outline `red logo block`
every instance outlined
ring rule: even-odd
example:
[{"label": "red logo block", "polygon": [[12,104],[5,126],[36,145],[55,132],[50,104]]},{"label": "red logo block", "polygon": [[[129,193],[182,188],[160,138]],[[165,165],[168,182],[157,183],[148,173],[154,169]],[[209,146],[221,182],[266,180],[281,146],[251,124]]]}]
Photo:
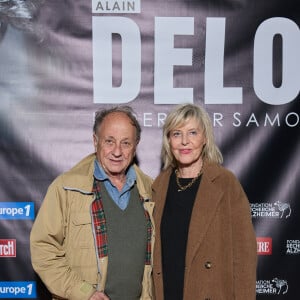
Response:
[{"label": "red logo block", "polygon": [[0,239],[0,257],[16,257],[16,240],[14,239]]},{"label": "red logo block", "polygon": [[272,255],[272,238],[268,237],[258,237],[256,238],[257,242],[257,254],[260,255]]}]

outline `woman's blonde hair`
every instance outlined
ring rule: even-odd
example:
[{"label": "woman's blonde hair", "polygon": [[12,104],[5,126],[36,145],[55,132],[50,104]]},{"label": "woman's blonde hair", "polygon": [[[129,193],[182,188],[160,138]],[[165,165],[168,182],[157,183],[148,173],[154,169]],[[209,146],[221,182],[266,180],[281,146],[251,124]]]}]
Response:
[{"label": "woman's blonde hair", "polygon": [[210,162],[221,163],[223,162],[223,158],[221,153],[215,142],[212,124],[209,116],[205,109],[197,105],[191,104],[182,104],[175,107],[175,109],[170,112],[167,117],[163,127],[163,135],[162,148],[161,155],[163,164],[163,168],[166,169],[171,166],[171,167],[176,168],[177,165],[176,160],[171,150],[169,140],[170,132],[176,128],[183,126],[185,123],[191,119],[194,119],[199,122],[199,126],[203,131],[203,133],[206,139],[206,143],[203,148],[202,155],[203,160]]}]

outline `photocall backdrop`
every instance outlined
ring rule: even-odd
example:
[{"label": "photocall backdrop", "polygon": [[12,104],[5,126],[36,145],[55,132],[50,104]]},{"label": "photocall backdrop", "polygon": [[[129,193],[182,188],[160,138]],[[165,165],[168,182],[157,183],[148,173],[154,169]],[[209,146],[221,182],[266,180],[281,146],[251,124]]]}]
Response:
[{"label": "photocall backdrop", "polygon": [[137,154],[140,167],[154,178],[160,171],[161,128],[167,113],[178,103],[188,102],[203,105],[209,113],[213,123],[216,140],[224,156],[224,165],[235,173],[241,182],[249,198],[257,239],[258,262],[256,287],[258,299],[299,299],[300,235],[300,141],[299,137],[300,39],[300,6],[298,0],[227,0],[219,1],[201,0],[134,0],[86,1],[0,0],[0,111],[1,153],[0,160],[1,178],[0,203],[0,298],[49,299],[49,294],[31,267],[29,240],[31,227],[49,185],[57,175],[67,170],[93,150],[92,131],[94,111],[120,104],[132,105],[142,126],[142,137]]}]

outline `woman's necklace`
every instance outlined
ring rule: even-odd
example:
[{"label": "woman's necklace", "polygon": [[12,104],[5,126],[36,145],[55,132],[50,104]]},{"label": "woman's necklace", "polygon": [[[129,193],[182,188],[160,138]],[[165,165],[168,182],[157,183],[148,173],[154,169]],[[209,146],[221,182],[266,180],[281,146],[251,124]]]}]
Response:
[{"label": "woman's necklace", "polygon": [[202,165],[201,168],[199,172],[196,177],[193,178],[188,184],[184,186],[180,184],[178,173],[179,173],[178,169],[175,170],[176,180],[177,185],[179,188],[178,187],[178,192],[184,191],[185,190],[192,186],[195,183],[202,173]]}]

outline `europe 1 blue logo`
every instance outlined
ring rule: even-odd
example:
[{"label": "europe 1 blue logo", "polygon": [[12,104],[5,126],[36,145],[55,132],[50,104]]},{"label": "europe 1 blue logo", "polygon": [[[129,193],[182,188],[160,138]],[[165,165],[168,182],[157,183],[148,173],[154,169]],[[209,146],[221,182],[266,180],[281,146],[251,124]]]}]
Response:
[{"label": "europe 1 blue logo", "polygon": [[13,299],[32,298],[36,298],[36,282],[32,281],[23,281],[25,282],[19,281],[2,281],[4,282],[0,282],[0,298],[3,299],[3,298],[8,299]]},{"label": "europe 1 blue logo", "polygon": [[16,220],[25,219],[33,220],[34,218],[34,203],[32,202],[0,202],[0,219]]}]

